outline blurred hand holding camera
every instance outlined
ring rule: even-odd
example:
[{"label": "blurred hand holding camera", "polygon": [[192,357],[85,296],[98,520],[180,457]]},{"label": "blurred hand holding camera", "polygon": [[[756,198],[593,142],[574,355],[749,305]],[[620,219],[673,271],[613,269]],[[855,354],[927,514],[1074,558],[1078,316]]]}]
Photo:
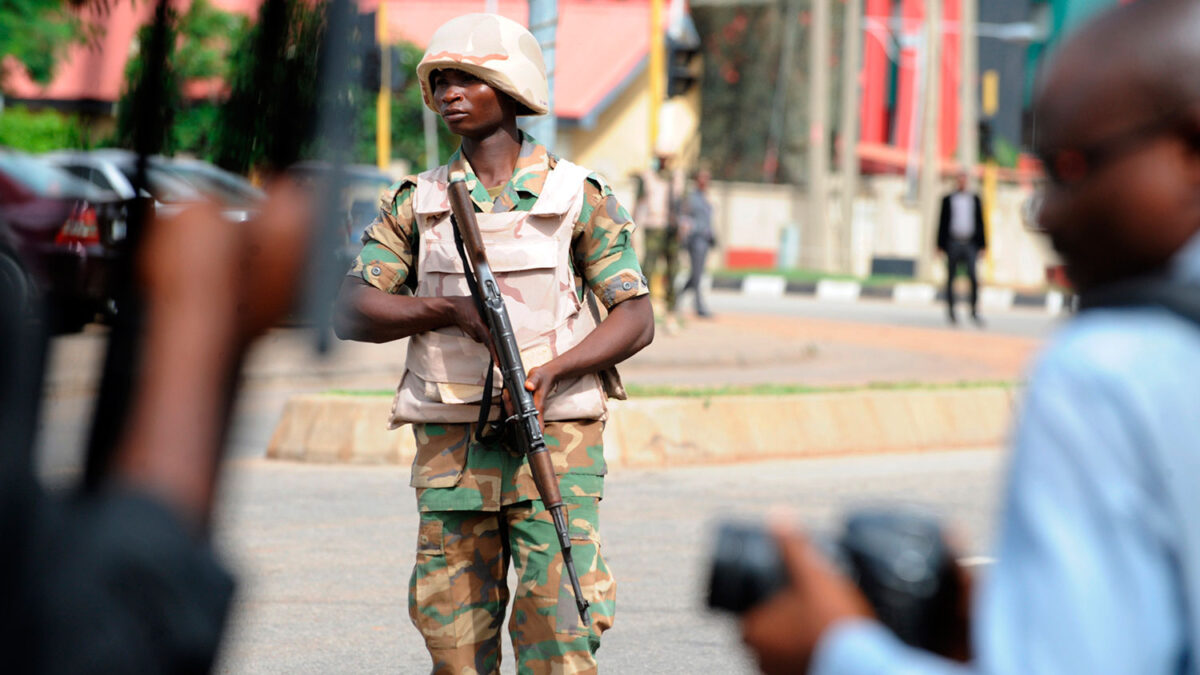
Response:
[{"label": "blurred hand holding camera", "polygon": [[902,508],[862,508],[847,514],[843,531],[835,537],[816,536],[811,540],[787,523],[777,522],[769,528],[757,523],[725,522],[717,530],[707,603],[711,608],[737,613],[742,619],[743,639],[755,655],[764,674],[807,672],[824,636],[839,623],[864,619],[880,625],[906,644],[963,662],[969,658],[969,578],[957,562],[937,520],[920,512]]},{"label": "blurred hand holding camera", "polygon": [[792,528],[776,522],[770,529],[778,542],[790,583],[786,588],[745,613],[742,618],[742,638],[755,654],[762,672],[771,675],[806,672],[822,635],[838,622],[862,618],[873,618],[874,613],[863,595],[849,579],[835,571],[808,540]]}]

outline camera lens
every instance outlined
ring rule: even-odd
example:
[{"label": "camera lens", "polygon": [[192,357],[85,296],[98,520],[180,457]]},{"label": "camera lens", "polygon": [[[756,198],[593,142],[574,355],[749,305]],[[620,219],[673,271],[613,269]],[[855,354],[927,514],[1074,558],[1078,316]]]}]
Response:
[{"label": "camera lens", "polygon": [[717,532],[709,586],[708,607],[741,614],[786,586],[787,578],[778,544],[768,531],[758,524],[728,522],[720,525]]}]

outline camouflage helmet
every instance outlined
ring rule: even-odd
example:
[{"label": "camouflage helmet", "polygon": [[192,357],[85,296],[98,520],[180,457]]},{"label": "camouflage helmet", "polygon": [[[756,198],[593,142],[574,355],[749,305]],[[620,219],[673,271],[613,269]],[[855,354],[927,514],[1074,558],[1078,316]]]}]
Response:
[{"label": "camouflage helmet", "polygon": [[425,105],[436,112],[440,112],[433,98],[431,75],[435,70],[447,68],[468,72],[509,95],[518,103],[518,115],[538,115],[548,113],[548,84],[542,52],[534,36],[521,24],[497,14],[475,13],[454,18],[442,25],[434,34],[424,55],[416,69]]}]

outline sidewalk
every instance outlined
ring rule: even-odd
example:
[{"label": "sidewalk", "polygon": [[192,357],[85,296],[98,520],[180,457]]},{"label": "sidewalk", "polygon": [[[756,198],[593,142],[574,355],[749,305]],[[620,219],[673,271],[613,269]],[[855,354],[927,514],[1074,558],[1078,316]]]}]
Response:
[{"label": "sidewalk", "polygon": [[[748,385],[770,383],[800,383],[818,386],[860,385],[883,382],[944,382],[1019,379],[1040,340],[971,330],[875,324],[805,317],[725,312],[708,321],[684,315],[684,327],[672,336],[660,326],[653,344],[620,367],[626,383],[650,385]],[[381,345],[335,341],[334,348],[325,358],[313,354],[311,335],[304,329],[276,329],[259,341],[247,360],[243,383],[250,388],[291,388],[301,392],[329,389],[393,389],[402,373],[406,342]],[[103,354],[107,331],[95,327],[82,334],[59,338],[53,345],[46,391],[52,395],[94,392]],[[940,317],[939,309],[930,307],[931,316]]]}]

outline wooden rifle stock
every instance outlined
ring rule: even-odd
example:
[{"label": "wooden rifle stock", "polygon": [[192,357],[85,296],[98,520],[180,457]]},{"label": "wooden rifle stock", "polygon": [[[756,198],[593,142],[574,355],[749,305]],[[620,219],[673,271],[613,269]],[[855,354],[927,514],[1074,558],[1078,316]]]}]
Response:
[{"label": "wooden rifle stock", "polygon": [[[526,455],[534,482],[546,510],[551,514],[562,552],[563,564],[572,586],[580,618],[584,626],[590,625],[589,602],[584,598],[573,561],[565,506],[562,501],[560,488],[544,438],[540,419],[531,394],[525,387],[526,374],[504,300],[489,265],[463,172],[453,172],[450,177],[448,192],[455,228],[462,245],[464,272],[474,282],[469,284],[483,319],[489,330],[493,357],[500,367],[503,383],[513,410],[502,412],[502,418],[511,411],[505,422],[512,426],[521,451]],[[483,397],[490,397],[493,392],[485,390]]]}]

